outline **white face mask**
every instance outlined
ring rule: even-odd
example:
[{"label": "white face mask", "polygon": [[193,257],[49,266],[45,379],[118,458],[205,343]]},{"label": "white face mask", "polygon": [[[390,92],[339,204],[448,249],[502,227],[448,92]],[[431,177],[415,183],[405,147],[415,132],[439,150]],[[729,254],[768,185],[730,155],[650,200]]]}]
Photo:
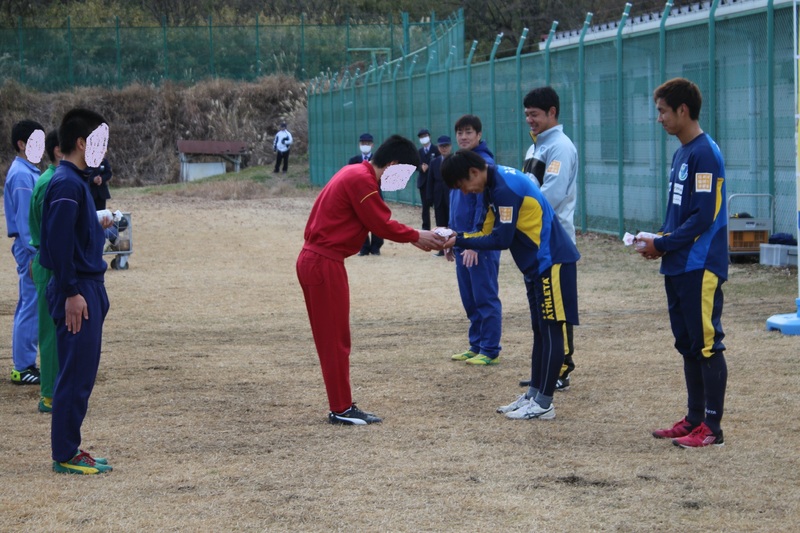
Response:
[{"label": "white face mask", "polygon": [[34,164],[38,164],[41,160],[45,149],[45,134],[43,130],[37,129],[32,132],[26,143],[25,154],[28,161]]},{"label": "white face mask", "polygon": [[360,144],[360,149],[361,153],[365,155],[370,153],[371,152],[372,146],[370,145],[366,145],[362,144],[361,146]]},{"label": "white face mask", "polygon": [[99,167],[106,153],[109,134],[107,123],[103,123],[88,136],[86,140],[85,161],[88,166],[94,168]]},{"label": "white face mask", "polygon": [[422,145],[426,145],[430,143],[431,140],[429,136],[423,136],[425,137],[420,137],[419,140]]}]

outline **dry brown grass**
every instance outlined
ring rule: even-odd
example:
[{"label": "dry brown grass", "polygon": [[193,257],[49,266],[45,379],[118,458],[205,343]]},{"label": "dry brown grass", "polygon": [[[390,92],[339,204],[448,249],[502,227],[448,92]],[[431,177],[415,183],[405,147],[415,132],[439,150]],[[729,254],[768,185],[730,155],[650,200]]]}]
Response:
[{"label": "dry brown grass", "polygon": [[[103,360],[84,429],[84,446],[111,459],[115,471],[100,477],[58,476],[49,469],[49,416],[36,413],[37,389],[0,380],[0,417],[4,430],[0,448],[0,529],[8,531],[677,531],[701,528],[724,531],[793,531],[800,520],[798,339],[764,331],[764,320],[772,314],[793,311],[797,271],[734,264],[726,291],[725,325],[730,376],[724,425],[727,445],[722,449],[682,450],[650,436],[649,430],[680,418],[685,401],[680,358],[672,347],[661,278],[655,264],[642,261],[615,240],[599,235],[580,236],[579,280],[582,327],[576,328],[576,369],[572,390],[557,395],[555,421],[511,422],[493,411],[519,393],[516,382],[528,371],[531,336],[522,277],[504,253],[500,278],[504,308],[503,364],[490,368],[472,368],[448,360],[451,353],[464,348],[466,327],[451,264],[409,246],[387,243],[383,257],[349,258],[353,335],[352,376],[355,400],[386,419],[382,425],[358,428],[329,426],[325,421],[327,403],[294,264],[313,194],[245,200],[216,200],[176,194],[154,195],[132,190],[115,191],[112,207],[133,212],[134,250],[128,271],[109,271],[105,280],[113,304],[105,325]],[[0,255],[0,350],[8,372],[11,322],[16,296],[13,260],[8,252]],[[394,207],[398,220],[417,225],[417,208]]]}]

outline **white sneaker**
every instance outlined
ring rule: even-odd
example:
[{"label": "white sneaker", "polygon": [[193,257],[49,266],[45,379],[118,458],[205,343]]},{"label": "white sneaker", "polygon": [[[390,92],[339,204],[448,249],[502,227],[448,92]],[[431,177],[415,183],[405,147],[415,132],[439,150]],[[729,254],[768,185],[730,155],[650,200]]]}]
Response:
[{"label": "white sneaker", "polygon": [[527,398],[525,394],[521,394],[515,401],[507,405],[496,408],[496,412],[501,413],[508,413],[516,410],[522,407],[527,405],[531,400]]},{"label": "white sneaker", "polygon": [[507,412],[505,416],[510,419],[523,420],[538,418],[547,420],[555,418],[555,413],[554,406],[552,403],[548,409],[543,408],[533,400],[529,400],[528,403],[513,411]]}]

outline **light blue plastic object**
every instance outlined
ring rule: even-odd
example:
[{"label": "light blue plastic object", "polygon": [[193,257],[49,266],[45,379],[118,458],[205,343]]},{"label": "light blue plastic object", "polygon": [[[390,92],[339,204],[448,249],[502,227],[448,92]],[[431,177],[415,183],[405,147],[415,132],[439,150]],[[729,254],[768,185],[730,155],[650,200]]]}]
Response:
[{"label": "light blue plastic object", "polygon": [[768,331],[778,330],[785,335],[800,335],[800,298],[796,298],[796,304],[798,309],[796,313],[792,314],[788,314],[774,315],[767,320],[766,325]]}]

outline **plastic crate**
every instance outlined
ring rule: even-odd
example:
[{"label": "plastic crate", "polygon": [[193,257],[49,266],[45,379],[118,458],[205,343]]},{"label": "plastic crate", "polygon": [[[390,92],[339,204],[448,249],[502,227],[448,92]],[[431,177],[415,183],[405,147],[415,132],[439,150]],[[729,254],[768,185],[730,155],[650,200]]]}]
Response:
[{"label": "plastic crate", "polygon": [[797,251],[797,247],[789,245],[769,244],[760,244],[760,264],[772,266],[788,266],[790,265],[797,266],[798,262]]},{"label": "plastic crate", "polygon": [[768,243],[769,233],[767,230],[744,230],[738,231],[734,230],[729,232],[729,250],[732,252],[759,252],[761,244]]}]

